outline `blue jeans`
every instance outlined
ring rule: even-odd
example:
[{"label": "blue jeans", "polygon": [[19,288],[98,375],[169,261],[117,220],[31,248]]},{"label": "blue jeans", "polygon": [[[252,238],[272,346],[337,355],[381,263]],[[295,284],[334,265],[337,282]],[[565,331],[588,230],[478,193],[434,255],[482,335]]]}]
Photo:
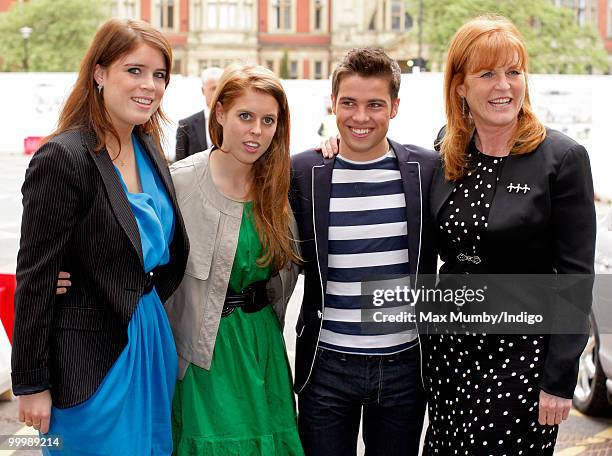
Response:
[{"label": "blue jeans", "polygon": [[398,354],[380,356],[346,354],[323,349],[318,349],[312,373],[309,381],[298,397],[299,410],[298,417],[299,432],[306,456],[352,456],[356,454],[359,427],[363,406],[363,435],[366,456],[417,456],[426,403],[420,375],[420,352],[418,345]]}]

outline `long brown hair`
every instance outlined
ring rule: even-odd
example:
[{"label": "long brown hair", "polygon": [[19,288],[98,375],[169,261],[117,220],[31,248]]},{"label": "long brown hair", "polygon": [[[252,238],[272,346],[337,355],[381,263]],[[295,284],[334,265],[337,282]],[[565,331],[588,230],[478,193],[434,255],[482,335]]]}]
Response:
[{"label": "long brown hair", "polygon": [[[104,105],[103,94],[98,91],[94,75],[96,64],[106,68],[126,54],[132,51],[141,44],[146,44],[162,52],[166,67],[165,85],[168,86],[172,64],[172,50],[168,41],[160,32],[144,21],[136,20],[128,20],[110,19],[100,27],[82,61],[76,82],[60,113],[57,129],[45,141],[64,131],[85,128],[95,133],[97,140],[96,151],[101,150],[105,145],[105,135],[111,133],[120,145],[119,136]],[[163,135],[161,124],[168,121],[160,105],[147,122],[141,126],[142,130],[152,136],[161,152],[161,139]]]},{"label": "long brown hair", "polygon": [[253,212],[257,231],[263,247],[262,256],[257,260],[261,268],[272,264],[275,270],[279,270],[290,261],[301,261],[293,249],[293,242],[289,228],[289,205],[288,196],[290,181],[290,156],[289,152],[290,130],[290,115],[286,95],[279,79],[269,70],[261,66],[245,66],[236,64],[226,68],[219,81],[211,103],[211,113],[209,121],[209,133],[213,144],[220,149],[223,143],[223,128],[216,118],[215,112],[217,103],[221,104],[225,111],[229,110],[235,101],[248,89],[272,96],[278,104],[279,110],[276,130],[268,150],[253,164],[251,193],[253,201]]},{"label": "long brown hair", "polygon": [[502,64],[517,63],[511,60],[518,54],[518,63],[525,75],[525,96],[522,107],[518,115],[518,125],[511,142],[511,154],[520,154],[532,151],[544,140],[546,133],[545,128],[535,115],[530,102],[527,78],[528,56],[523,37],[509,19],[498,15],[486,15],[477,17],[469,21],[458,30],[451,41],[445,68],[444,83],[445,106],[447,122],[445,135],[439,144],[444,162],[446,180],[454,180],[463,177],[467,170],[466,150],[475,130],[475,126],[471,116],[467,115],[465,103],[457,92],[457,87],[463,84],[466,74],[485,68],[492,68]]}]

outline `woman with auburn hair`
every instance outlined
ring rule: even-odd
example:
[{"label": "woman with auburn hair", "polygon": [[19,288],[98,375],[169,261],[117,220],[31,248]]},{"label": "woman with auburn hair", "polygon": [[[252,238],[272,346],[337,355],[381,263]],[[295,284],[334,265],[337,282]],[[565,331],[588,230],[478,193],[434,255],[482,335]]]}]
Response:
[{"label": "woman with auburn hair", "polygon": [[296,230],[288,201],[290,170],[289,143],[290,119],[286,96],[278,78],[263,66],[236,66],[227,67],[220,80],[211,105],[210,136],[214,145],[210,151],[195,154],[172,165],[172,172],[179,202],[192,243],[185,276],[181,285],[167,305],[179,355],[179,375],[173,407],[174,455],[204,454],[303,455],[298,435],[290,371],[285,351],[282,330],[286,307],[297,278],[298,249],[294,239]]},{"label": "woman with auburn hair", "polygon": [[[528,56],[522,36],[509,20],[500,16],[481,16],[469,21],[458,30],[451,42],[446,63],[444,88],[447,122],[436,143],[441,153],[440,166],[432,184],[431,213],[437,223],[442,274],[536,274],[556,276],[559,284],[563,283],[562,274],[590,276],[593,272],[595,229],[593,188],[588,155],[584,147],[557,131],[545,128],[535,116],[530,104],[527,80]],[[559,422],[568,417],[577,375],[578,359],[587,339],[587,334],[532,334],[522,331],[526,335],[458,333],[424,337],[424,380],[429,399],[429,424],[425,447],[426,455],[553,455]],[[590,286],[580,286],[568,291],[571,302],[556,301],[557,305],[590,307]],[[555,308],[555,313],[563,313],[566,309]]]},{"label": "woman with auburn hair", "polygon": [[[183,277],[188,251],[188,243],[169,171],[159,146],[163,114],[160,104],[170,78],[172,49],[162,34],[143,21],[111,19],[101,26],[82,62],[77,81],[60,114],[58,126],[32,158],[23,185],[23,213],[20,248],[17,263],[17,289],[15,299],[15,323],[12,356],[12,380],[14,393],[19,396],[19,420],[45,434],[49,432],[61,438],[62,448],[46,447],[44,453],[80,455],[169,455],[173,451],[170,414],[177,369],[177,357],[169,323],[162,304],[175,290]],[[66,293],[55,295],[54,285],[60,270],[71,272],[72,284]]]}]

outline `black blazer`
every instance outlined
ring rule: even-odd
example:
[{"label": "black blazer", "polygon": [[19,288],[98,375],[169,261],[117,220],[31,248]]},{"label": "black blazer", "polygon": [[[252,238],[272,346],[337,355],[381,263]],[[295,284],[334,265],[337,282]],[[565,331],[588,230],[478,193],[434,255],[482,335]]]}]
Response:
[{"label": "black blazer", "polygon": [[[335,159],[324,159],[321,154],[311,150],[292,156],[292,174],[290,194],[290,201],[297,222],[301,243],[301,254],[304,261],[305,284],[303,301],[297,324],[295,390],[299,393],[307,383],[311,373],[321,328],[328,268],[328,235],[329,209],[332,173]],[[434,152],[411,145],[401,145],[393,141],[389,141],[397,157],[406,197],[406,218],[408,225],[409,258],[417,260],[410,262],[410,274],[436,274],[436,251],[433,237],[434,231],[427,205],[429,200],[429,191],[438,156]]]},{"label": "black blazer", "polygon": [[206,135],[207,121],[203,110],[199,112],[179,121],[176,136],[175,162],[195,153],[206,150],[208,146]]},{"label": "black blazer", "polygon": [[[17,262],[17,287],[15,297],[15,319],[12,354],[12,381],[15,394],[28,394],[50,388],[54,405],[63,408],[75,405],[88,399],[96,389],[127,343],[127,326],[148,279],[144,272],[140,235],[126,195],[112,162],[106,150],[95,154],[96,137],[91,133],[75,130],[60,134],[41,147],[32,158],[23,185],[23,211],[20,246]],[[167,164],[149,137],[139,133],[140,139],[167,190],[175,211],[175,227],[170,249],[171,262],[154,270],[153,280],[162,303],[172,294],[182,280],[188,253],[188,242]],[[56,281],[60,270],[69,271],[72,276],[72,285],[66,295],[55,296]]]},{"label": "black blazer", "polygon": [[[594,260],[596,225],[593,186],[588,154],[582,146],[560,132],[548,128],[545,140],[531,153],[507,156],[500,172],[498,185],[490,209],[487,229],[481,240],[483,261],[479,266],[482,274],[580,274],[590,278],[594,272]],[[585,346],[587,335],[560,335],[549,336],[541,388],[551,394],[571,398],[576,382],[579,356]],[[432,219],[436,222],[440,211],[457,183],[445,180],[441,161],[435,173],[431,196]],[[444,263],[439,272],[449,274],[461,272],[464,267],[447,244],[440,243],[440,257]],[[592,299],[590,287],[579,286],[572,291],[576,294],[569,299],[576,303],[582,303],[589,310]],[[528,192],[511,191],[510,184],[530,187]]]}]

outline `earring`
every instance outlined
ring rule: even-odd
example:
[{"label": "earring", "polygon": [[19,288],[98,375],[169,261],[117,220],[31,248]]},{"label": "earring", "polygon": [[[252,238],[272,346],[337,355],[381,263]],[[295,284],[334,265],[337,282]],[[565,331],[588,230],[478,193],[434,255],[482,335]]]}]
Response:
[{"label": "earring", "polygon": [[467,117],[467,105],[466,101],[464,97],[461,97],[462,105],[462,115],[464,118]]},{"label": "earring", "polygon": [[101,94],[103,88],[103,84],[102,83],[98,83],[97,88],[99,94]]}]

